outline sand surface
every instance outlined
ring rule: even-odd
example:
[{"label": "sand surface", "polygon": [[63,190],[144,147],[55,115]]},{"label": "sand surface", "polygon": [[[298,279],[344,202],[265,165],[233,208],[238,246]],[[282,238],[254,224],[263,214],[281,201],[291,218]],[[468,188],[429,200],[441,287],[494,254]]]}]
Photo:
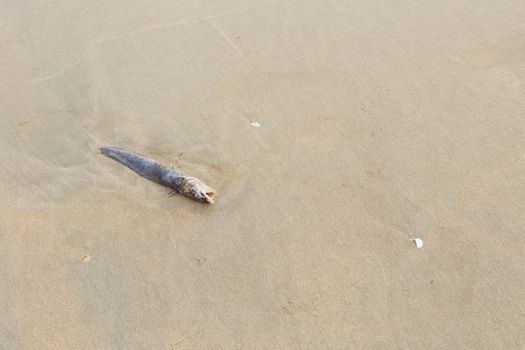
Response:
[{"label": "sand surface", "polygon": [[[273,1],[207,0],[1,1],[0,12],[0,350],[36,349],[524,349],[525,343],[525,3],[520,0],[486,1],[409,1],[281,0]],[[167,198],[169,190],[139,177],[130,170],[99,154],[98,147],[110,144],[139,152],[200,178],[218,190],[217,204],[208,207],[179,196]],[[418,250],[411,238],[422,238],[424,247]]]}]

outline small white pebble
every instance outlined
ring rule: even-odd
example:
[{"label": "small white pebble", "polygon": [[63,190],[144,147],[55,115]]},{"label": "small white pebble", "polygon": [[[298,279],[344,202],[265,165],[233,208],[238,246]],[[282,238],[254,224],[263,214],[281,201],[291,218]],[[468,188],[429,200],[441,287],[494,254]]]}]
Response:
[{"label": "small white pebble", "polygon": [[420,249],[423,247],[423,240],[419,238],[416,238],[411,240],[415,243],[417,248]]},{"label": "small white pebble", "polygon": [[82,261],[86,263],[90,261],[91,260],[91,256],[89,255],[85,255],[82,260]]},{"label": "small white pebble", "polygon": [[252,127],[259,128],[261,126],[259,122],[257,121],[251,121],[250,123]]}]

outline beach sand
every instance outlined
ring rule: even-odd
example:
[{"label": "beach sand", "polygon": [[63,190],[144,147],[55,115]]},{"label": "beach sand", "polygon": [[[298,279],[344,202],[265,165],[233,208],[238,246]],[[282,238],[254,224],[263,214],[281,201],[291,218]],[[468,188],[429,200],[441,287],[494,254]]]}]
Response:
[{"label": "beach sand", "polygon": [[[45,2],[3,2],[0,6],[0,243],[0,349],[521,349],[525,347],[525,122],[525,3],[516,0],[494,1],[297,1],[182,0],[178,1],[51,1]],[[215,206],[202,205],[181,196],[167,197],[169,190],[142,178],[125,167],[101,155],[98,147],[113,145],[143,154],[201,179],[219,191]],[[421,238],[425,246],[416,249],[414,238]]]}]

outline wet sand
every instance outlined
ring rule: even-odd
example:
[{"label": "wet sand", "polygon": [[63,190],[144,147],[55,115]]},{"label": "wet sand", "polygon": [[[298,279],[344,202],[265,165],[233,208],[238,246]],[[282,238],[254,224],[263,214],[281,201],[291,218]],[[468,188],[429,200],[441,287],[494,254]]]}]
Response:
[{"label": "wet sand", "polygon": [[[444,2],[296,1],[84,1],[0,4],[0,278],[0,349],[522,349],[525,345],[525,184],[523,178],[525,159],[525,5],[522,1],[477,2],[470,0]],[[199,178],[218,190],[217,204],[208,207],[180,196],[166,197],[169,190],[141,178],[128,169],[100,155],[98,147],[112,145],[142,153]],[[411,238],[422,238],[424,247],[418,250]]]}]

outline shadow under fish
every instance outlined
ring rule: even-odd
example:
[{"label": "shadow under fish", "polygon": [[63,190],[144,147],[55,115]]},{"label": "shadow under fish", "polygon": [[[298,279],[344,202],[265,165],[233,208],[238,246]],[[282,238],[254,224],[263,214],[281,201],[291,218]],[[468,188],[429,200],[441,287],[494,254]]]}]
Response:
[{"label": "shadow under fish", "polygon": [[183,173],[174,169],[169,169],[164,167],[155,161],[140,155],[115,147],[108,146],[100,148],[101,153],[108,157],[113,159],[128,167],[139,175],[152,181],[172,189],[169,195],[179,193],[183,195],[199,202],[213,204],[216,192],[201,181],[193,177],[184,175]]}]

